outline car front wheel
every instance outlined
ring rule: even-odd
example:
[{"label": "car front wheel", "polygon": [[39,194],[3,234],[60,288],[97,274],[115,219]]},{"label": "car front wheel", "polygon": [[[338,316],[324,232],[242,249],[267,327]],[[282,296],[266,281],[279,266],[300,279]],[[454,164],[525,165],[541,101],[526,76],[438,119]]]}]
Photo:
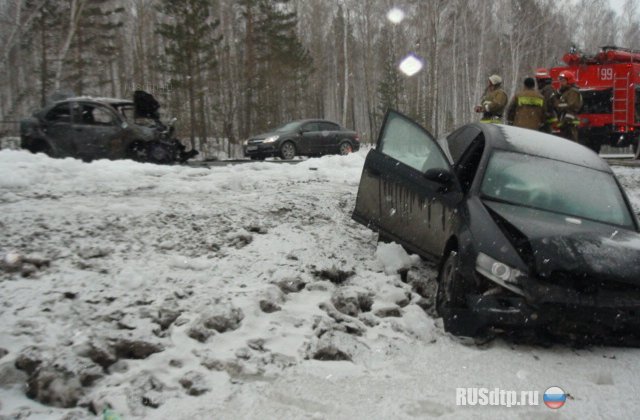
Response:
[{"label": "car front wheel", "polygon": [[457,251],[451,251],[448,255],[438,275],[438,280],[436,298],[436,307],[438,314],[442,315],[444,309],[462,308],[466,307],[465,297],[465,290],[464,283],[460,275],[459,258]]},{"label": "car front wheel", "polygon": [[294,144],[289,141],[284,143],[281,147],[280,152],[281,158],[287,160],[291,160],[295,157],[296,153],[296,149]]},{"label": "car front wheel", "polygon": [[350,143],[345,141],[345,142],[340,143],[339,148],[339,154],[341,155],[345,155],[349,154],[353,152],[353,148],[351,144]]},{"label": "car front wheel", "polygon": [[456,251],[451,251],[448,255],[438,274],[438,280],[435,305],[437,314],[442,317],[445,331],[458,336],[471,337],[478,338],[486,336],[488,325],[472,311],[470,309],[467,303],[467,295],[475,289],[475,285],[460,274],[460,257]]}]

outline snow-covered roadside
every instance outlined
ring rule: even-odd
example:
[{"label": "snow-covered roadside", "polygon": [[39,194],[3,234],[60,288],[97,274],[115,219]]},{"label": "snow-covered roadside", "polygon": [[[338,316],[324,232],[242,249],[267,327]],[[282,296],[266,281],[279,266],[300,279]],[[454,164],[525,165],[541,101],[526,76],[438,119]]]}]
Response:
[{"label": "snow-covered roadside", "polygon": [[[393,245],[377,246],[374,234],[350,220],[365,153],[310,159],[294,166],[259,163],[209,169],[146,165],[125,161],[84,163],[70,159],[54,160],[17,151],[1,151],[0,162],[0,250],[14,250],[28,260],[19,267],[26,275],[0,273],[0,346],[9,352],[0,359],[0,415],[45,418],[71,415],[81,419],[108,405],[124,417],[171,418],[300,418],[392,418],[436,416],[522,417],[551,414],[545,407],[455,407],[455,387],[482,387],[542,391],[553,384],[564,387],[574,398],[561,410],[570,417],[627,416],[640,412],[633,402],[639,381],[638,349],[597,348],[577,351],[559,346],[549,349],[512,345],[499,341],[483,347],[465,345],[443,333],[439,322],[421,310],[428,307],[433,270]],[[55,397],[58,404],[77,401],[83,408],[68,409],[50,408],[24,397],[26,374],[40,361],[40,373],[31,375],[40,400]],[[617,170],[636,207],[640,209],[639,169]],[[18,358],[23,371],[13,368]],[[404,276],[396,272],[411,267]]]}]

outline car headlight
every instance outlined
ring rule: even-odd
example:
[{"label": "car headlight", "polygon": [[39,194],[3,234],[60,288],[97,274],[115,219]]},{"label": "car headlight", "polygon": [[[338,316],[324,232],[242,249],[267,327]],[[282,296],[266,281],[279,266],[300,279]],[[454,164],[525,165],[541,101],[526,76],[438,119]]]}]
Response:
[{"label": "car headlight", "polygon": [[263,143],[272,143],[279,139],[279,136],[277,135],[273,135],[275,136],[271,136],[264,139]]},{"label": "car headlight", "polygon": [[243,146],[247,146],[248,144],[248,140],[244,140],[243,142]]},{"label": "car headlight", "polygon": [[524,295],[524,293],[520,286],[519,279],[525,275],[522,272],[483,253],[479,253],[476,262],[476,269],[479,273],[503,287],[520,295]]}]

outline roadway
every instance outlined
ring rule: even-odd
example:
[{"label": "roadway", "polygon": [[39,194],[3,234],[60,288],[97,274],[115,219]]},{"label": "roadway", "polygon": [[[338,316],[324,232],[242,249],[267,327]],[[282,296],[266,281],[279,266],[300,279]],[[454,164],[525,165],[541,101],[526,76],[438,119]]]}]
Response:
[{"label": "roadway", "polygon": [[[610,166],[640,167],[640,160],[636,160],[632,154],[602,154],[601,157],[607,161]],[[259,161],[244,159],[238,159],[234,160],[225,160],[203,161],[191,161],[187,163],[187,166],[208,168],[234,165],[251,163],[255,163]],[[303,161],[303,159],[288,160],[272,159],[261,161],[270,164],[297,164]]]}]

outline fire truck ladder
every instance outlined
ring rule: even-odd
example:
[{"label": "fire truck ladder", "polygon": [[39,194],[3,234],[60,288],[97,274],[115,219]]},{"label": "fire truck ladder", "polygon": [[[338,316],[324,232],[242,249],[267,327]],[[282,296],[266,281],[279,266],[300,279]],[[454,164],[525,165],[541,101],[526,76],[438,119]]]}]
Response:
[{"label": "fire truck ladder", "polygon": [[630,76],[628,72],[623,75],[614,75],[613,94],[612,120],[614,127],[626,126],[629,120],[629,90]]}]

